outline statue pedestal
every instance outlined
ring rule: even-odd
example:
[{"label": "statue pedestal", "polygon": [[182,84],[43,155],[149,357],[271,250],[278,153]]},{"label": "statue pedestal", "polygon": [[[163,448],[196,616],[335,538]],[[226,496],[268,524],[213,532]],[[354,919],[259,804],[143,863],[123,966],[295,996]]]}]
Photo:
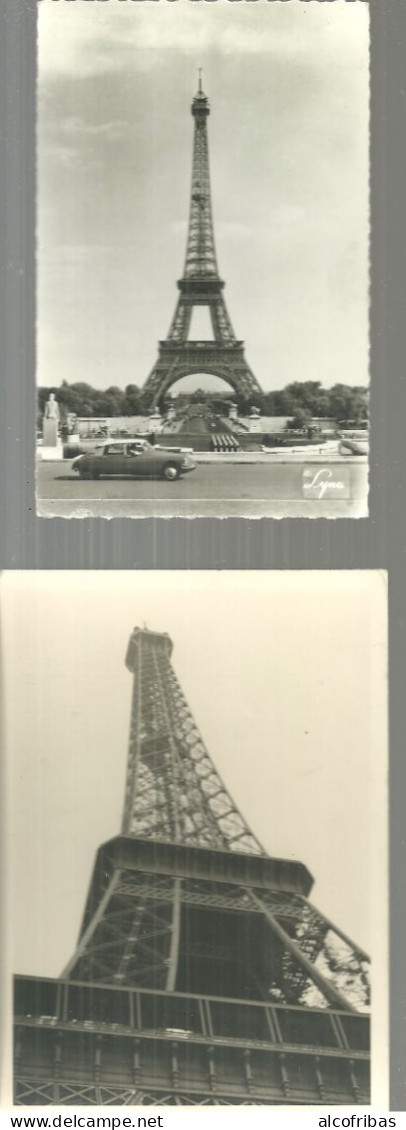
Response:
[{"label": "statue pedestal", "polygon": [[43,447],[57,447],[58,443],[58,422],[56,418],[43,418]]},{"label": "statue pedestal", "polygon": [[43,443],[38,449],[37,456],[39,461],[49,461],[53,462],[61,460],[64,458],[64,447],[60,438],[58,436],[58,441],[56,446],[45,446]]}]

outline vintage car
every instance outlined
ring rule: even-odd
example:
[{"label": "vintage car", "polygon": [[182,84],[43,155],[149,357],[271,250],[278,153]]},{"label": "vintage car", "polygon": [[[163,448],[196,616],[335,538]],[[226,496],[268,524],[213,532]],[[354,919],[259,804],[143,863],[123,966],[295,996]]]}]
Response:
[{"label": "vintage car", "polygon": [[104,476],[163,478],[169,481],[174,481],[182,475],[195,469],[195,464],[186,452],[151,445],[147,440],[136,439],[125,441],[113,441],[107,442],[93,452],[80,455],[73,461],[72,468],[81,478],[94,479]]}]

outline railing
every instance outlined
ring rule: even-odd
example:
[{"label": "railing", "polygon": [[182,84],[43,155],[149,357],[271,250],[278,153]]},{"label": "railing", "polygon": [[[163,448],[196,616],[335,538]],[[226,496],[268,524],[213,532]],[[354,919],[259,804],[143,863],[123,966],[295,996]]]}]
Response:
[{"label": "railing", "polygon": [[15,981],[15,1015],[17,1024],[50,1027],[61,1026],[83,1031],[135,1034],[192,1043],[208,1041],[237,1046],[293,1048],[331,1055],[343,1055],[365,1058],[369,1050],[369,1020],[367,1016],[351,1014],[335,1009],[322,1010],[254,1001],[244,1001],[198,994],[171,993],[146,989],[117,988],[96,984],[17,977]]},{"label": "railing", "polygon": [[365,1104],[369,1103],[368,1017],[347,1014],[339,1010],[316,1010],[252,1001],[241,1001],[196,995],[29,978],[16,978],[15,1104],[68,1105],[102,1105],[113,1102],[119,1105],[248,1103],[253,1104]]}]

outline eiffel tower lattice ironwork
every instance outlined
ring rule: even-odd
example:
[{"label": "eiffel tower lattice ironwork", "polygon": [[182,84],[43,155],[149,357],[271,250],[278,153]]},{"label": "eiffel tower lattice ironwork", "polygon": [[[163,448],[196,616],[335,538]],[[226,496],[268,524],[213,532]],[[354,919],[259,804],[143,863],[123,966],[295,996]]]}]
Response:
[{"label": "eiffel tower lattice ironwork", "polygon": [[[223,295],[224,283],[219,276],[215,246],[211,199],[207,123],[207,118],[210,112],[208,99],[203,91],[200,74],[198,91],[193,99],[191,110],[194,120],[194,135],[190,213],[184,273],[178,284],[180,292],[172,322],[166,340],[160,342],[158,359],[144,386],[144,394],[151,407],[155,406],[161,397],[176,381],[188,375],[208,373],[224,379],[240,396],[253,397],[263,394],[259,384],[245,359],[243,342],[236,339]],[[188,340],[193,308],[199,306],[209,307],[214,340]]]},{"label": "eiffel tower lattice ironwork", "polygon": [[172,667],[170,636],[143,628],[132,632],[126,661],[134,679],[122,833],[99,848],[77,948],[59,980],[17,976],[15,995],[16,1044],[15,1063],[15,1101],[17,1105],[255,1105],[367,1103],[369,1094],[368,958],[307,900],[313,881],[304,864],[268,856],[244,821],[212,763]]}]

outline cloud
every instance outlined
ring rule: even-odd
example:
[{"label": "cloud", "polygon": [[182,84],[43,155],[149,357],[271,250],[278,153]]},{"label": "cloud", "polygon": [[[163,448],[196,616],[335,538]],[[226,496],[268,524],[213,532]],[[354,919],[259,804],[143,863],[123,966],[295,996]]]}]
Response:
[{"label": "cloud", "polygon": [[[61,144],[58,142],[46,146],[47,151],[51,151],[52,155],[60,165],[67,166],[73,166],[77,160],[77,153],[75,149],[68,145]],[[45,151],[45,147],[43,147],[43,152]]]},{"label": "cloud", "polygon": [[364,0],[337,0],[327,4],[311,3],[292,0],[287,4],[259,0],[254,4],[236,4],[226,0],[218,0],[214,3],[194,3],[189,0],[141,4],[126,0],[106,0],[104,4],[43,0],[39,12],[39,74],[55,77],[71,74],[79,78],[119,70],[150,69],[156,65],[162,51],[172,50],[195,55],[197,62],[211,49],[223,55],[246,56],[267,53],[271,59],[283,58],[288,61],[299,57],[312,60],[315,65],[347,65],[358,57],[361,42],[367,45],[368,8]]},{"label": "cloud", "polygon": [[112,249],[110,244],[94,243],[82,244],[59,244],[53,247],[53,255],[59,261],[64,261],[68,264],[79,264],[87,261],[95,256],[102,256],[105,254],[111,254]]},{"label": "cloud", "polygon": [[181,220],[175,220],[171,222],[169,226],[171,233],[175,234],[176,236],[181,235],[186,235],[188,227],[188,222],[186,218]]},{"label": "cloud", "polygon": [[75,138],[79,136],[92,137],[100,137],[108,141],[114,141],[119,140],[124,136],[128,129],[128,123],[121,120],[114,120],[98,123],[90,123],[78,117],[71,116],[61,121],[59,125],[59,132]]},{"label": "cloud", "polygon": [[243,223],[227,221],[222,220],[216,222],[216,230],[219,237],[224,243],[225,240],[236,241],[243,239],[251,240],[257,237],[261,243],[264,235],[267,234],[269,229],[264,230],[256,225],[251,226]]}]

